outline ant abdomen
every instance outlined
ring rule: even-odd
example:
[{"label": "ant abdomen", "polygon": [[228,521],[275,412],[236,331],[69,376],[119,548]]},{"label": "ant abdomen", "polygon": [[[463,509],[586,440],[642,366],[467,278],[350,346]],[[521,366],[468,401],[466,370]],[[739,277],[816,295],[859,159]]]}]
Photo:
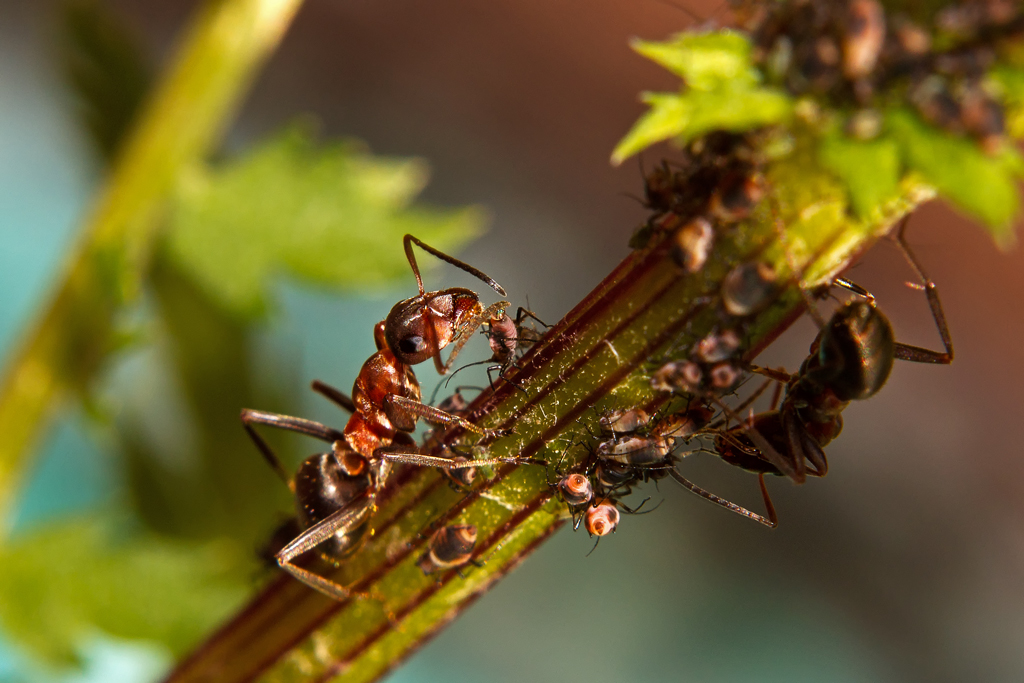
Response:
[{"label": "ant abdomen", "polygon": [[[369,464],[354,452],[351,458],[338,458],[335,453],[320,453],[310,457],[301,464],[294,478],[295,497],[300,503],[298,513],[303,528],[308,528],[348,505],[366,492],[373,484]],[[351,527],[338,531],[320,547],[321,555],[328,555],[333,560],[345,559],[357,550],[364,535],[372,506],[367,504],[360,518]]]}]

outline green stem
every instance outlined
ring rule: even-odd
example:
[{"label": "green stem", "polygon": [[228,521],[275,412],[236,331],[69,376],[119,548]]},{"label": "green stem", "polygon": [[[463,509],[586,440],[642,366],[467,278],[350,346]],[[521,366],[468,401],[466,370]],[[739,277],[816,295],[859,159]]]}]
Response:
[{"label": "green stem", "polygon": [[[687,277],[669,259],[665,233],[642,251],[634,252],[530,351],[511,376],[523,391],[505,382],[473,403],[473,417],[482,425],[515,429],[485,449],[492,456],[534,456],[560,464],[560,471],[583,466],[587,452],[600,410],[660,404],[668,398],[651,390],[650,372],[679,349],[688,349],[721,322],[717,291],[732,266],[754,256],[774,264],[787,283],[774,303],[750,321],[748,359],[798,317],[804,303],[799,288],[827,281],[883,234],[893,222],[933,194],[929,188],[913,180],[904,181],[901,198],[886,206],[876,223],[860,224],[846,216],[843,188],[808,164],[807,155],[799,152],[768,170],[775,196],[762,204],[755,220],[723,238],[701,273]],[[568,512],[549,484],[555,464],[548,468],[530,465],[503,468],[467,495],[453,491],[435,471],[413,470],[400,474],[380,496],[380,509],[371,523],[376,533],[361,551],[328,575],[360,595],[338,603],[288,578],[279,577],[172,674],[167,683],[269,681],[375,681],[421,645],[511,569],[565,521]],[[427,577],[417,565],[432,531],[447,524],[474,524],[478,532],[473,565]],[[786,225],[785,245],[779,243],[778,223]],[[466,449],[473,441],[450,433]]]},{"label": "green stem", "polygon": [[70,390],[85,390],[115,343],[116,315],[137,296],[160,225],[162,211],[184,172],[203,158],[228,124],[259,67],[276,47],[302,0],[214,0],[207,3],[191,26],[166,76],[143,111],[87,221],[52,302],[12,358],[0,385],[0,515],[7,519],[33,444],[58,401]]}]

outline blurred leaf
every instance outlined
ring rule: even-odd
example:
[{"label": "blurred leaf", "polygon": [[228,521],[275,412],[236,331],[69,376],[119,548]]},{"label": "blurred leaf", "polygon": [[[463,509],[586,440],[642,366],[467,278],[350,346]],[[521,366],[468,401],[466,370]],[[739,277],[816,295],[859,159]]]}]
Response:
[{"label": "blurred leaf", "polygon": [[820,140],[818,152],[820,163],[844,182],[849,192],[851,206],[858,217],[865,220],[886,201],[897,195],[900,175],[900,161],[899,148],[892,140],[883,137],[872,141],[859,141],[848,137],[837,128]]},{"label": "blurred leaf", "polygon": [[702,91],[691,91],[680,94],[656,93],[644,93],[643,101],[652,106],[618,144],[612,154],[612,163],[616,164],[658,142],[675,137],[681,144],[714,130],[742,131],[780,122],[787,118],[792,108],[790,98],[773,90],[758,87],[753,89]]},{"label": "blurred leaf", "polygon": [[12,542],[0,550],[0,617],[6,634],[28,646],[36,654],[50,661],[73,662],[83,639],[93,634],[96,629],[117,637],[161,642],[178,655],[184,653],[203,633],[222,619],[249,592],[246,580],[230,573],[230,567],[237,566],[231,546],[221,543],[194,544],[168,541],[153,535],[134,534],[121,541],[125,531],[108,519],[93,518],[59,523]]},{"label": "blurred leaf", "polygon": [[111,161],[152,83],[152,73],[138,40],[114,14],[93,0],[69,0],[63,7],[63,68],[77,98],[82,122],[99,154],[106,161]]},{"label": "blurred leaf", "polygon": [[1018,179],[1021,175],[1022,162],[1019,152],[1009,147],[995,155],[989,155],[982,151],[974,140],[950,134],[929,126],[909,110],[901,108],[889,111],[886,116],[886,130],[899,145],[902,159],[905,165],[918,172],[941,193],[968,213],[984,222],[996,240],[1004,246],[1013,239],[1012,222],[1019,210]]},{"label": "blurred leaf", "polygon": [[755,85],[759,80],[759,76],[750,59],[751,45],[746,37],[733,31],[725,30],[700,34],[679,34],[664,42],[633,40],[631,46],[635,51],[662,66],[683,79],[686,87],[699,90],[711,90],[726,87],[737,89]]},{"label": "blurred leaf", "polygon": [[[261,374],[252,351],[252,326],[236,318],[213,301],[164,254],[159,254],[149,279],[159,320],[158,344],[151,356],[154,366],[144,375],[137,371],[120,390],[125,409],[119,426],[132,496],[141,518],[151,529],[177,537],[195,539],[230,537],[253,551],[262,544],[288,504],[288,490],[267,467],[242,428],[238,413],[244,406],[279,411],[293,410],[298,399],[284,390],[257,388],[255,379]],[[286,463],[294,459],[294,451],[282,449],[273,435],[268,435]],[[255,551],[247,559],[255,562]]]},{"label": "blurred leaf", "polygon": [[1005,105],[1007,116],[1007,132],[1014,140],[1024,138],[1024,69],[999,64],[989,75],[989,82],[998,92],[999,100]]},{"label": "blurred leaf", "polygon": [[449,210],[409,205],[427,182],[427,166],[420,160],[373,157],[354,142],[337,142],[317,148],[307,130],[295,125],[235,161],[197,176],[183,187],[170,222],[169,251],[217,302],[238,314],[252,316],[265,310],[265,294],[274,277],[288,274],[314,284],[337,286],[369,286],[408,272],[408,266],[400,243],[407,231],[446,251],[479,233],[483,218],[480,208]]}]

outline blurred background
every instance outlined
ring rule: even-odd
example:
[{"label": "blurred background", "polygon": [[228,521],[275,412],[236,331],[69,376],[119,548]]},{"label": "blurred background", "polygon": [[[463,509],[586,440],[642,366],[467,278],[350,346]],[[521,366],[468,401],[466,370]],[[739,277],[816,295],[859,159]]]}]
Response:
[{"label": "blurred background", "polygon": [[[900,364],[879,396],[846,410],[844,434],[829,448],[830,476],[799,487],[769,481],[782,524],[771,532],[664,483],[654,497],[665,501],[653,514],[629,518],[589,556],[592,540],[566,529],[390,677],[390,681],[562,680],[613,681],[1024,681],[1024,459],[1024,357],[1018,350],[1024,334],[1024,257],[1019,249],[1001,254],[983,231],[941,205],[929,205],[913,218],[909,239],[940,289],[958,357],[951,368]],[[225,145],[229,153],[271,135],[300,114],[313,114],[323,138],[359,137],[375,154],[423,157],[432,173],[420,200],[440,208],[482,204],[490,215],[489,230],[459,254],[506,286],[515,305],[527,303],[547,322],[557,320],[627,254],[627,240],[646,212],[629,196],[643,193],[638,165],[609,166],[609,151],[641,112],[638,91],[675,88],[674,79],[627,48],[633,35],[658,40],[693,23],[688,13],[657,0],[440,0],[309,0],[252,92]],[[47,651],[45,631],[26,650],[23,618],[66,580],[79,591],[85,568],[49,528],[102,515],[206,544],[189,519],[156,523],[158,493],[140,502],[139,481],[155,471],[188,483],[190,467],[173,459],[198,437],[182,428],[180,387],[160,369],[157,349],[131,353],[109,370],[99,406],[67,407],[48,433],[18,507],[15,535],[61,568],[32,589],[0,572],[0,596],[22,600],[1,610],[0,681],[154,681],[191,636],[185,626],[169,644],[114,635],[78,613],[73,653]],[[0,349],[9,354],[49,294],[104,171],[81,131],[60,65],[61,4],[38,0],[0,0]],[[410,275],[389,285],[342,294],[280,280],[261,323],[234,327],[217,338],[246,357],[247,388],[220,398],[226,421],[235,421],[240,400],[339,424],[343,418],[304,389],[316,377],[347,389],[373,348],[371,330],[395,301],[415,292]],[[939,346],[923,296],[902,284],[911,276],[896,249],[883,242],[850,275],[876,295],[902,342]],[[103,1],[137,36],[156,64],[166,55],[197,3],[166,0]],[[761,509],[754,478],[699,455],[681,465],[686,477],[732,500]],[[761,358],[762,364],[797,367],[814,335],[813,325],[802,320]],[[252,501],[251,552],[289,510],[286,491]],[[196,610],[215,624],[261,580],[252,569]],[[280,488],[238,429],[230,474]],[[204,546],[204,572],[238,550]],[[463,284],[450,270],[433,270],[426,285]],[[212,524],[246,524],[247,508],[228,510]],[[677,0],[705,17],[719,4]],[[220,493],[213,484],[193,492],[199,505]],[[195,571],[173,555],[152,565]],[[425,390],[434,388],[431,373],[422,371]],[[172,444],[154,454],[153,442]]]}]

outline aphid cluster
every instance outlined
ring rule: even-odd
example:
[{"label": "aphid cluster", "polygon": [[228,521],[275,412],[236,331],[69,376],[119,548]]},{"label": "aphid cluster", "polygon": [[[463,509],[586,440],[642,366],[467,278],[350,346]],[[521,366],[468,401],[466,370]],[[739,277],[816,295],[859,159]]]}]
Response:
[{"label": "aphid cluster", "polygon": [[664,161],[645,177],[645,206],[653,211],[652,216],[633,238],[630,245],[636,248],[645,246],[664,218],[670,214],[677,218],[671,249],[672,258],[685,272],[696,273],[702,269],[714,245],[716,233],[748,217],[765,193],[765,182],[761,171],[763,164],[754,136],[715,132],[691,142],[684,150],[681,159]]},{"label": "aphid cluster", "polygon": [[897,87],[905,88],[909,100],[926,120],[943,129],[975,138],[988,152],[997,150],[1005,138],[1004,108],[983,85],[984,77],[993,63],[1002,42],[1024,38],[1024,8],[1014,0],[970,0],[954,3],[919,22],[902,13],[887,14],[879,0],[791,0],[784,2],[745,1],[740,15],[756,46],[756,57],[768,75],[796,95],[813,94],[829,98],[833,104],[850,104],[860,109],[848,121],[849,133],[867,139],[877,135],[882,120],[874,108],[881,94]]},{"label": "aphid cluster", "polygon": [[[868,399],[880,390],[887,380],[896,359],[945,365],[953,361],[953,347],[936,289],[911,252],[905,240],[906,218],[897,229],[896,242],[919,280],[915,287],[924,291],[944,348],[941,352],[896,342],[891,325],[868,291],[840,277],[832,284],[853,294],[853,298],[839,306],[828,320],[821,318],[812,299],[828,295],[830,287],[804,294],[820,330],[812,343],[808,357],[795,373],[752,366],[739,361],[745,345],[736,330],[746,315],[765,305],[775,287],[774,278],[760,273],[757,261],[736,267],[746,273],[723,287],[722,319],[735,327],[722,326],[694,345],[687,357],[667,363],[652,372],[651,383],[656,390],[691,397],[683,409],[651,417],[642,409],[612,412],[600,418],[601,430],[584,471],[565,474],[556,485],[577,524],[584,520],[590,534],[600,536],[615,530],[621,510],[631,512],[620,500],[638,483],[670,477],[690,491],[722,507],[772,528],[778,520],[765,483],[765,474],[787,477],[800,484],[809,476],[823,477],[829,469],[824,449],[842,430],[842,412],[850,401]],[[766,514],[758,514],[696,486],[676,470],[682,455],[698,451],[713,453],[728,464],[757,474]],[[752,371],[769,379],[741,404],[730,408],[723,396]],[[776,389],[768,410],[746,417],[742,415],[774,381]]]},{"label": "aphid cluster", "polygon": [[[473,275],[504,297],[505,291],[484,273],[427,245],[407,234],[403,245],[420,293],[395,305],[385,320],[374,326],[374,337],[378,351],[364,363],[355,381],[351,398],[324,383],[314,382],[312,388],[352,414],[343,432],[307,419],[247,409],[240,414],[245,429],[271,467],[296,494],[299,534],[273,555],[280,566],[302,582],[338,600],[350,596],[348,589],[305,565],[299,558],[314,548],[327,563],[336,564],[355,553],[368,534],[370,517],[394,464],[402,463],[468,472],[478,466],[532,462],[516,458],[472,459],[429,455],[417,446],[411,435],[419,418],[436,425],[454,425],[486,438],[501,434],[478,427],[461,416],[466,407],[458,394],[450,400],[449,411],[422,403],[419,386],[411,366],[432,359],[440,375],[447,373],[468,338],[484,323],[502,319],[509,302],[503,300],[485,308],[476,293],[462,287],[425,292],[412,248],[415,244],[434,256]],[[307,458],[291,478],[270,446],[253,428],[259,423],[308,435],[330,444],[330,450]],[[474,527],[445,527],[452,538],[435,536],[428,554],[429,567],[442,568],[462,563],[463,553],[476,541]],[[441,351],[451,344],[452,350],[446,362],[441,361]]]}]

